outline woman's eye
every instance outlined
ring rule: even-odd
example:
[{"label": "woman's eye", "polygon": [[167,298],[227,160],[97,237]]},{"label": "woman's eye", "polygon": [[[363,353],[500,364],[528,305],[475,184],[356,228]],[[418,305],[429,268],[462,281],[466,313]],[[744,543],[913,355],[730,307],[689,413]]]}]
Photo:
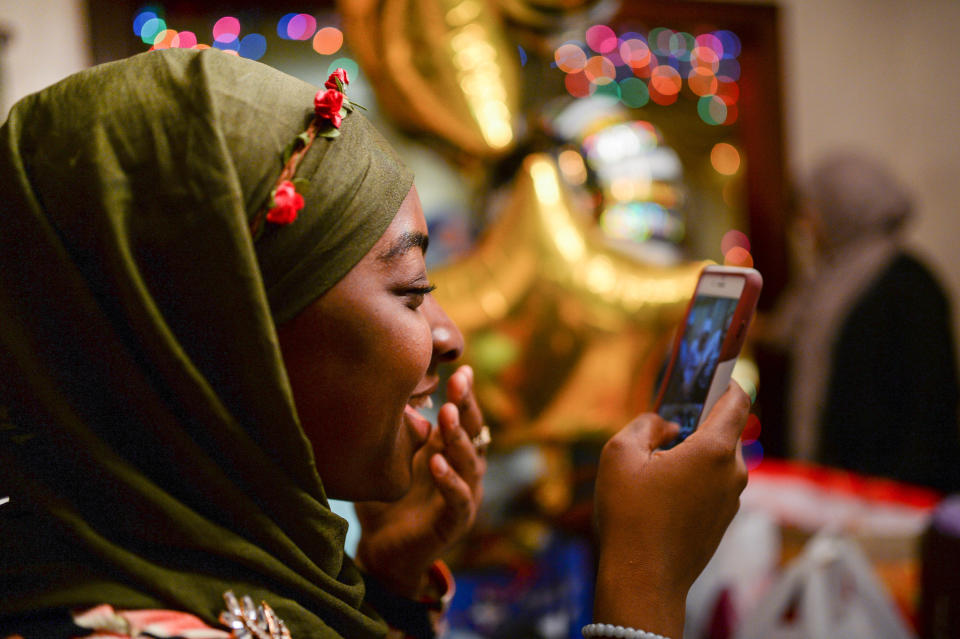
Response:
[{"label": "woman's eye", "polygon": [[433,291],[436,287],[432,285],[428,286],[422,287],[412,287],[404,290],[402,294],[406,299],[406,303],[409,308],[414,309],[418,308],[424,302],[424,297]]}]

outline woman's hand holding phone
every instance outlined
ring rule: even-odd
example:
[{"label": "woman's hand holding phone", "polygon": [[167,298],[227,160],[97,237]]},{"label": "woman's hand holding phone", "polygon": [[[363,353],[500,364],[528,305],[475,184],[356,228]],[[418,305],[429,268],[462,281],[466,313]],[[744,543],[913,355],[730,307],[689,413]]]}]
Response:
[{"label": "woman's hand holding phone", "polygon": [[677,437],[678,427],[651,412],[638,417],[608,441],[601,455],[596,487],[596,513],[600,553],[594,612],[595,622],[631,626],[678,639],[682,636],[686,593],[711,557],[739,506],[739,496],[746,484],[747,475],[739,440],[750,410],[750,397],[733,382],[702,424],[683,444],[665,451],[659,448]]},{"label": "woman's hand holding phone", "polygon": [[742,347],[762,289],[762,278],[759,272],[751,268],[710,265],[703,269],[683,319],[679,325],[673,351],[655,405],[655,411],[668,421],[675,421],[681,426],[677,441],[666,443],[664,448],[688,437],[708,415],[711,408],[727,388],[738,356]]}]

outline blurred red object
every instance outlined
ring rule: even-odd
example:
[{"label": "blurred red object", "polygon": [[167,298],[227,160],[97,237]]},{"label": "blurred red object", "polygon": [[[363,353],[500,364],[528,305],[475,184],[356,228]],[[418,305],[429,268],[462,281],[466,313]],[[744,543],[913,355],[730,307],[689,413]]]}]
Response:
[{"label": "blurred red object", "polygon": [[916,626],[920,597],[920,541],[929,524],[934,510],[943,499],[942,495],[932,489],[803,462],[765,458],[750,474],[749,484],[741,499],[742,508],[757,509],[770,514],[780,524],[783,537],[782,563],[786,563],[798,554],[813,534],[825,529],[852,537],[865,552],[878,576],[905,617]]}]

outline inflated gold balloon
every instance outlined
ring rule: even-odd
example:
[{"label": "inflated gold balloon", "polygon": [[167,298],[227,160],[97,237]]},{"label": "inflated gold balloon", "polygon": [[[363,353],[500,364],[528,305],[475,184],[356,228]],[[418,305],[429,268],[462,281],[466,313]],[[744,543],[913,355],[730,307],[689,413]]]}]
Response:
[{"label": "inflated gold balloon", "polygon": [[414,132],[432,134],[446,141],[454,151],[482,158],[499,156],[513,148],[516,142],[515,122],[519,106],[519,65],[516,52],[507,42],[500,22],[485,0],[341,0],[339,5],[349,43],[374,87],[380,104],[399,125]]},{"label": "inflated gold balloon", "polygon": [[620,2],[606,0],[497,0],[498,7],[507,20],[526,28],[532,33],[543,34],[543,41],[556,41],[556,34],[588,24],[602,23],[613,15],[619,8]]},{"label": "inflated gold balloon", "polygon": [[644,265],[607,245],[592,222],[572,208],[552,156],[537,153],[526,158],[512,188],[510,199],[468,257],[430,273],[437,286],[436,297],[465,334],[468,346],[466,359],[475,367],[477,392],[489,420],[498,428],[498,444],[569,440],[610,434],[650,404],[658,374],[675,328],[694,289],[702,262],[670,267]]}]

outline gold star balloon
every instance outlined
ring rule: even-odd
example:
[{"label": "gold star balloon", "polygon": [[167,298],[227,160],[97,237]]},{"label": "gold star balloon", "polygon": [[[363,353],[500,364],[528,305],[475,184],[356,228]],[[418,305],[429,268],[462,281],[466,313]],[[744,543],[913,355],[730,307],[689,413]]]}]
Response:
[{"label": "gold star balloon", "polygon": [[468,346],[466,358],[475,368],[477,394],[492,425],[498,429],[497,445],[557,441],[607,436],[650,405],[658,375],[703,263],[685,263],[674,266],[647,265],[609,245],[590,218],[573,206],[551,155],[528,155],[514,181],[507,201],[470,254],[455,263],[431,271],[437,286],[436,297],[464,333]]},{"label": "gold star balloon", "polygon": [[519,67],[516,50],[509,45],[496,12],[490,10],[487,0],[341,0],[339,6],[351,47],[376,90],[380,104],[397,124],[409,131],[430,134],[444,141],[459,158],[481,159],[500,156],[512,149],[516,142],[515,124],[519,106]]}]

